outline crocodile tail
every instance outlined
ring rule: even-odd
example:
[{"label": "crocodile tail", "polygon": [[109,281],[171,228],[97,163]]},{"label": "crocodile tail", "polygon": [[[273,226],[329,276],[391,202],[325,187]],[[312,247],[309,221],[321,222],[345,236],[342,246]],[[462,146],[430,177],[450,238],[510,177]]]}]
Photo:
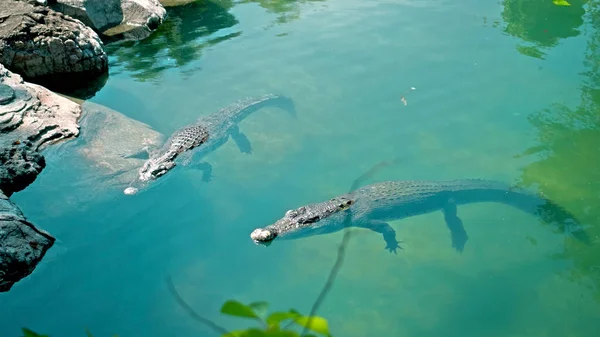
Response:
[{"label": "crocodile tail", "polygon": [[541,219],[545,223],[551,224],[562,232],[571,236],[581,242],[587,244],[591,244],[591,239],[578,219],[570,212],[560,205],[549,199],[541,195],[524,189],[511,186],[507,184],[495,181],[479,179],[466,179],[452,182],[456,191],[465,190],[464,196],[468,199],[484,201],[497,202],[511,206]]},{"label": "crocodile tail", "polygon": [[289,113],[292,117],[297,117],[297,112],[294,101],[289,97],[287,96],[281,95],[277,95],[276,104],[279,107],[283,109]]},{"label": "crocodile tail", "polygon": [[584,229],[584,227],[576,217],[562,206],[540,195],[524,191],[506,191],[501,202],[519,209],[540,218],[545,223],[555,226],[559,231],[568,235],[585,244],[591,244],[591,239],[588,234]]},{"label": "crocodile tail", "polygon": [[275,106],[287,111],[292,117],[296,117],[297,113],[296,112],[295,105],[292,99],[283,95],[268,94],[260,96],[247,98],[240,100],[222,109],[223,112],[230,114],[236,123],[244,119],[254,112],[261,108],[271,106]]},{"label": "crocodile tail", "polygon": [[576,216],[560,205],[551,200],[538,196],[539,199],[544,200],[543,204],[537,207],[535,211],[536,215],[540,217],[544,222],[553,225],[562,232],[574,238],[579,241],[588,245],[591,245],[592,241],[589,235],[585,230],[583,224],[578,220]]}]

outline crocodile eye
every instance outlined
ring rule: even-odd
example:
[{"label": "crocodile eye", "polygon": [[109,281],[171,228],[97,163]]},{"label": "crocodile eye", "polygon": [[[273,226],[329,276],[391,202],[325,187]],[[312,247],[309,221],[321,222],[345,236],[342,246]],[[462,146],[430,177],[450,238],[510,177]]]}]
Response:
[{"label": "crocodile eye", "polygon": [[293,218],[297,216],[297,212],[294,210],[288,210],[285,214],[286,217]]},{"label": "crocodile eye", "polygon": [[339,204],[338,209],[342,210],[346,210],[354,203],[353,200],[346,200]]},{"label": "crocodile eye", "polygon": [[304,224],[307,223],[312,223],[317,221],[318,219],[319,221],[319,216],[315,216],[317,215],[310,217],[306,218],[302,218],[298,219],[298,223]]}]

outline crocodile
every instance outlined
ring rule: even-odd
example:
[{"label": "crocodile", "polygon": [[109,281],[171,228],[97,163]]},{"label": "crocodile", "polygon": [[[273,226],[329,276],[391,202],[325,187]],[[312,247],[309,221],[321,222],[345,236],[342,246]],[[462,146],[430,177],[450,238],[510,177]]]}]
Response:
[{"label": "crocodile", "polygon": [[210,115],[201,117],[194,123],[181,128],[173,133],[159,150],[143,149],[148,158],[139,170],[136,179],[124,190],[124,194],[134,194],[138,192],[140,187],[164,175],[176,166],[176,159],[180,158],[180,164],[185,166],[193,162],[195,167],[203,171],[203,181],[211,180],[212,166],[208,163],[202,162],[201,158],[212,152],[227,142],[230,136],[242,153],[251,154],[252,150],[250,142],[246,136],[239,131],[238,123],[260,108],[271,105],[275,105],[288,111],[292,116],[296,115],[294,104],[290,98],[281,95],[267,94],[257,97],[251,97],[239,100],[225,107]]},{"label": "crocodile", "polygon": [[461,179],[444,181],[388,181],[370,184],[326,201],[306,205],[286,212],[284,216],[272,224],[263,228],[258,228],[251,232],[250,237],[256,244],[269,245],[277,238],[294,239],[336,232],[348,227],[365,228],[382,235],[386,244],[385,249],[395,253],[401,248],[394,229],[387,222],[442,210],[450,234],[452,247],[461,254],[469,237],[457,213],[457,205],[485,202],[495,202],[505,204],[540,217],[545,221],[552,223],[582,242],[589,244],[589,237],[574,217],[561,207],[540,195],[512,187],[496,181],[477,179]]}]

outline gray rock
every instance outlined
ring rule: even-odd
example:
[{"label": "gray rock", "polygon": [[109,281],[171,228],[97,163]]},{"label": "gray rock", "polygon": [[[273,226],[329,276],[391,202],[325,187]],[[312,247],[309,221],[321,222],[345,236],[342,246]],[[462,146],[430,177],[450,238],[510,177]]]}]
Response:
[{"label": "gray rock", "polygon": [[77,122],[81,114],[81,106],[63,97],[53,93],[41,86],[23,81],[22,77],[9,71],[0,64],[0,98],[3,102],[0,106],[0,148],[6,148],[17,142],[30,142],[32,150],[40,150],[50,144],[66,139],[76,137],[79,133],[79,127]]},{"label": "gray rock", "polygon": [[0,105],[4,105],[9,103],[15,98],[15,94],[13,89],[9,86],[4,84],[0,84]]},{"label": "gray rock", "polygon": [[80,142],[86,146],[77,146],[75,151],[71,155],[83,157],[81,163],[88,167],[93,167],[94,174],[99,180],[95,185],[99,188],[117,188],[121,190],[137,177],[137,171],[143,164],[145,160],[143,157],[145,148],[151,149],[160,147],[164,141],[164,136],[147,125],[101,105],[87,101],[82,104],[83,116],[81,120],[82,133],[76,142],[68,144],[75,146]]},{"label": "gray rock", "polygon": [[37,228],[26,219],[21,212],[7,197],[31,184],[45,166],[45,160],[38,151],[55,142],[77,136],[79,132],[77,121],[82,112],[79,105],[38,85],[24,82],[21,76],[12,73],[0,64],[0,292],[8,291],[17,282],[31,273],[55,240],[51,235]]},{"label": "gray rock", "polygon": [[117,39],[134,40],[140,40],[149,36],[164,20],[166,16],[166,11],[158,0],[57,0],[55,5],[49,5],[53,9],[80,20],[87,25],[103,35],[113,37]]},{"label": "gray rock", "polygon": [[[77,74],[87,77],[92,77],[105,73],[108,68],[108,60],[103,48],[103,44],[97,33],[79,21],[43,6],[34,6],[26,2],[11,0],[1,0],[0,5],[0,63],[10,70],[24,76],[28,81],[46,78],[57,78],[57,74]],[[64,82],[64,78],[59,79]]]},{"label": "gray rock", "polygon": [[5,292],[10,290],[14,284],[32,273],[36,266],[42,259],[48,250],[55,243],[55,238],[48,233],[36,227],[25,218],[17,206],[13,203],[0,191],[0,292]]},{"label": "gray rock", "polygon": [[9,196],[16,192],[20,191],[32,183],[45,166],[45,162],[44,157],[32,148],[30,143],[15,142],[9,146],[4,146],[0,148],[0,189],[5,195]]}]

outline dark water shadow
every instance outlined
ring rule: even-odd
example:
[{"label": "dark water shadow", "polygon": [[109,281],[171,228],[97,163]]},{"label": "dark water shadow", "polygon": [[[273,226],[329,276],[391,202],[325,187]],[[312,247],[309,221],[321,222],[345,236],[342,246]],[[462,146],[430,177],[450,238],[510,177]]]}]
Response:
[{"label": "dark water shadow", "polygon": [[109,75],[108,71],[98,74],[85,72],[84,73],[55,74],[31,78],[23,77],[25,81],[37,84],[55,92],[79,99],[85,100],[94,97],[104,86],[107,82]]},{"label": "dark water shadow", "polygon": [[585,13],[584,5],[588,2],[584,0],[569,0],[570,6],[559,6],[554,4],[552,0],[504,0],[502,3],[504,7],[501,16],[506,25],[504,26],[503,31],[507,34],[518,38],[525,43],[517,47],[518,52],[524,55],[541,59],[545,59],[545,51],[557,45],[560,40],[578,36],[581,33],[580,28],[584,22],[583,17]]},{"label": "dark water shadow", "polygon": [[174,68],[180,68],[201,57],[203,49],[238,36],[241,32],[218,34],[221,30],[233,27],[240,22],[229,12],[230,7],[209,1],[198,1],[186,5],[168,8],[168,16],[164,23],[148,38],[138,42],[127,41],[107,44],[106,49],[111,58],[110,62],[111,73],[115,74],[119,72],[119,68],[129,73],[134,78],[140,81],[149,81],[156,80],[163,71]]},{"label": "dark water shadow", "polygon": [[600,82],[600,2],[590,2],[587,17],[587,45],[584,65],[586,69],[580,88],[580,103],[574,107],[569,107],[562,104],[555,104],[541,111],[531,114],[528,119],[537,131],[537,144],[517,155],[531,157],[535,161],[523,168],[520,183],[524,186],[536,185],[543,193],[564,205],[586,225],[592,243],[592,247],[579,245],[574,242],[567,243],[565,251],[552,257],[556,259],[568,259],[574,264],[569,273],[570,278],[584,284],[592,284],[595,289],[596,300],[600,301],[600,263],[597,259],[600,255],[600,199],[600,170],[595,163],[600,156]]}]

